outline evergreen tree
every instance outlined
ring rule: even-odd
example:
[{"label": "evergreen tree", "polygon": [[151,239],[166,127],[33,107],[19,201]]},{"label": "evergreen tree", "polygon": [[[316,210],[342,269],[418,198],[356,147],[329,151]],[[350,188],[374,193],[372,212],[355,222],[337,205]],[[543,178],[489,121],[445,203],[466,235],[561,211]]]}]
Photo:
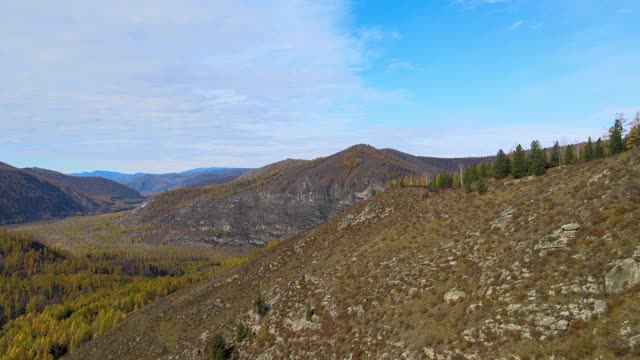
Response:
[{"label": "evergreen tree", "polygon": [[584,160],[586,161],[590,161],[594,159],[594,154],[593,143],[591,137],[589,137],[587,142],[585,146],[584,155]]},{"label": "evergreen tree", "polygon": [[481,178],[485,178],[488,176],[488,172],[487,165],[484,163],[480,163],[479,165],[478,163],[477,169],[478,177]]},{"label": "evergreen tree", "polygon": [[513,155],[512,168],[512,173],[513,177],[517,179],[526,176],[528,172],[527,154],[519,143]]},{"label": "evergreen tree", "polygon": [[609,130],[609,154],[614,155],[624,151],[625,147],[622,137],[624,131],[622,122],[623,120],[622,116],[619,116],[615,121],[613,126]]},{"label": "evergreen tree", "polygon": [[605,156],[604,144],[601,138],[598,138],[596,141],[594,148],[594,158],[596,159],[601,158]]},{"label": "evergreen tree", "polygon": [[479,194],[483,194],[487,192],[488,188],[486,182],[484,178],[479,178],[479,179],[477,183],[477,190]]},{"label": "evergreen tree", "polygon": [[443,189],[453,187],[453,182],[454,178],[449,172],[445,172],[440,175],[440,182],[439,187]]},{"label": "evergreen tree", "polygon": [[475,165],[474,167],[473,165],[466,168],[465,168],[462,181],[463,181],[463,187],[465,191],[465,192],[470,193],[472,190],[472,184],[478,179],[478,175]]},{"label": "evergreen tree", "polygon": [[570,144],[566,146],[565,150],[564,159],[564,163],[567,164],[571,164],[575,163],[574,147],[573,144]]},{"label": "evergreen tree", "polygon": [[560,146],[558,142],[559,141],[556,141],[552,149],[551,154],[550,161],[549,165],[553,167],[558,166],[560,166],[561,162],[561,157]]},{"label": "evergreen tree", "polygon": [[531,142],[531,150],[529,166],[529,174],[531,175],[540,176],[544,174],[546,170],[547,161],[545,152],[542,148],[538,140]]},{"label": "evergreen tree", "polygon": [[511,174],[511,165],[509,157],[504,153],[502,149],[500,149],[497,154],[495,159],[494,166],[493,174],[496,179],[503,179]]}]

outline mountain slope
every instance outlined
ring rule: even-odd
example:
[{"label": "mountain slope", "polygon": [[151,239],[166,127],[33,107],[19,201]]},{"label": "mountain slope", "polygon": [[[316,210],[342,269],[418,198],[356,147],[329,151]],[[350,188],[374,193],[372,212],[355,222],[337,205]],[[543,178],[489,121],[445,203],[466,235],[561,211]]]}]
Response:
[{"label": "mountain slope", "polygon": [[70,216],[87,210],[98,206],[92,200],[82,204],[53,184],[39,177],[0,162],[0,224],[18,222],[24,222],[43,219]]},{"label": "mountain slope", "polygon": [[50,170],[34,168],[26,169],[19,169],[0,162],[0,224],[24,222],[64,217],[83,214],[107,212],[127,209],[141,202],[144,198],[136,191],[113,181],[102,178],[80,178],[69,176]]},{"label": "mountain slope", "polygon": [[[374,358],[404,359],[521,358],[637,358],[640,329],[638,287],[628,287],[639,280],[640,266],[634,254],[640,256],[640,186],[640,154],[637,150],[610,158],[548,171],[544,177],[492,182],[487,195],[467,194],[460,190],[429,193],[423,189],[410,188],[390,190],[358,205],[322,225],[270,248],[258,257],[225,274],[183,290],[138,311],[112,331],[83,347],[72,359],[206,359],[213,336],[219,332],[235,347],[234,358],[246,359],[315,358]],[[253,302],[260,292],[270,308],[263,317],[253,314]],[[242,342],[233,341],[239,321],[252,330],[253,335]]]},{"label": "mountain slope", "polygon": [[[193,189],[181,189],[160,194],[132,213],[122,225],[135,227],[148,226],[140,235],[146,242],[183,244],[190,243],[229,244],[233,245],[246,244],[262,245],[271,240],[285,238],[318,225],[349,207],[384,189],[389,179],[405,175],[418,174],[431,176],[450,169],[434,166],[428,160],[391,150],[379,150],[367,145],[357,145],[333,155],[309,161],[289,159],[248,172],[232,183]],[[451,164],[466,164],[487,161],[488,158],[450,159]]]}]

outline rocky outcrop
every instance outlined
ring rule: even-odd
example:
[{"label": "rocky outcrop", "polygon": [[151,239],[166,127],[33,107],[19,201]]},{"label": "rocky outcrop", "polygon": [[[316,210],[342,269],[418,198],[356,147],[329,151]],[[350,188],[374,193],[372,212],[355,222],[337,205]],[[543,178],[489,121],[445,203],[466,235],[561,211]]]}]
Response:
[{"label": "rocky outcrop", "polygon": [[565,224],[550,234],[546,236],[537,243],[534,247],[535,250],[540,250],[540,256],[544,256],[548,250],[554,250],[565,249],[569,240],[575,237],[577,231],[580,227],[580,225],[576,223],[569,224]]},{"label": "rocky outcrop", "polygon": [[454,303],[466,297],[466,295],[464,291],[458,289],[454,289],[447,292],[444,296],[444,300],[448,303]]},{"label": "rocky outcrop", "polygon": [[633,258],[629,258],[617,262],[613,269],[606,273],[605,278],[605,286],[607,293],[618,293],[623,291],[628,288],[640,283],[640,267]]},{"label": "rocky outcrop", "polygon": [[511,207],[504,210],[499,217],[492,222],[492,229],[497,228],[503,230],[512,222],[513,217],[516,212],[516,208]]}]

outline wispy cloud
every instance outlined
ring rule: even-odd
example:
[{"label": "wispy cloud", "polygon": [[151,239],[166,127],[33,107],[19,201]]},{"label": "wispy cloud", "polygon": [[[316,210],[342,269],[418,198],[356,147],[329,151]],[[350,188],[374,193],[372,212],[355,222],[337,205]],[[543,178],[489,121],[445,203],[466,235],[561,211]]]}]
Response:
[{"label": "wispy cloud", "polygon": [[[91,159],[97,163],[117,159],[129,165],[113,167],[124,170],[175,170],[171,169],[136,169],[132,161],[142,164],[182,164],[181,168],[191,166],[196,159],[203,162],[196,165],[233,165],[256,166],[264,162],[295,155],[296,148],[305,148],[305,133],[328,134],[345,128],[352,120],[361,118],[368,102],[397,98],[397,93],[370,88],[361,78],[359,71],[367,62],[368,46],[373,43],[401,39],[401,33],[373,27],[354,34],[343,27],[349,8],[343,1],[212,1],[208,0],[108,1],[63,0],[46,5],[34,0],[0,1],[0,116],[5,136],[33,145],[17,148],[6,141],[0,143],[0,153],[7,157],[38,159],[40,154]],[[253,157],[249,161],[240,150],[252,141]],[[287,150],[275,144],[274,132],[278,143],[287,144]],[[328,151],[326,146],[315,151]]]},{"label": "wispy cloud", "polygon": [[521,27],[525,22],[524,20],[519,20],[513,23],[508,27],[509,31],[513,31]]}]

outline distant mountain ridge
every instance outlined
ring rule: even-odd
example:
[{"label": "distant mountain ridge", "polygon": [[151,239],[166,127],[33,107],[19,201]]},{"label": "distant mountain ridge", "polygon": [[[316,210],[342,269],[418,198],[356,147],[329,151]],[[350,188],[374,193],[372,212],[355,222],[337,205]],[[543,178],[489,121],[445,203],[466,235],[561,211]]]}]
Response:
[{"label": "distant mountain ridge", "polygon": [[491,157],[443,159],[414,156],[390,149],[377,149],[368,145],[356,145],[333,155],[313,160],[299,160],[289,159],[247,172],[233,182],[205,187],[180,189],[159,194],[127,216],[121,225],[135,227],[143,224],[152,226],[139,235],[144,241],[152,243],[197,243],[242,245],[247,244],[262,245],[271,240],[285,238],[318,225],[351,206],[369,197],[376,191],[384,190],[388,180],[414,174],[433,176],[446,171],[459,171],[458,167],[488,161]]},{"label": "distant mountain ridge", "polygon": [[4,163],[0,163],[0,224],[24,222],[57,218],[86,214],[101,213],[127,209],[141,202],[144,198],[136,191],[123,185],[101,177],[92,177],[80,178],[66,175],[50,170],[35,168],[19,169]]},{"label": "distant mountain ridge", "polygon": [[230,181],[252,169],[246,168],[237,168],[209,167],[207,168],[198,168],[176,173],[155,174],[145,173],[139,173],[131,174],[100,170],[90,172],[74,173],[68,175],[79,177],[93,177],[97,176],[112,180],[136,190],[145,195],[151,195],[166,191],[184,187],[209,185],[222,183]]}]

